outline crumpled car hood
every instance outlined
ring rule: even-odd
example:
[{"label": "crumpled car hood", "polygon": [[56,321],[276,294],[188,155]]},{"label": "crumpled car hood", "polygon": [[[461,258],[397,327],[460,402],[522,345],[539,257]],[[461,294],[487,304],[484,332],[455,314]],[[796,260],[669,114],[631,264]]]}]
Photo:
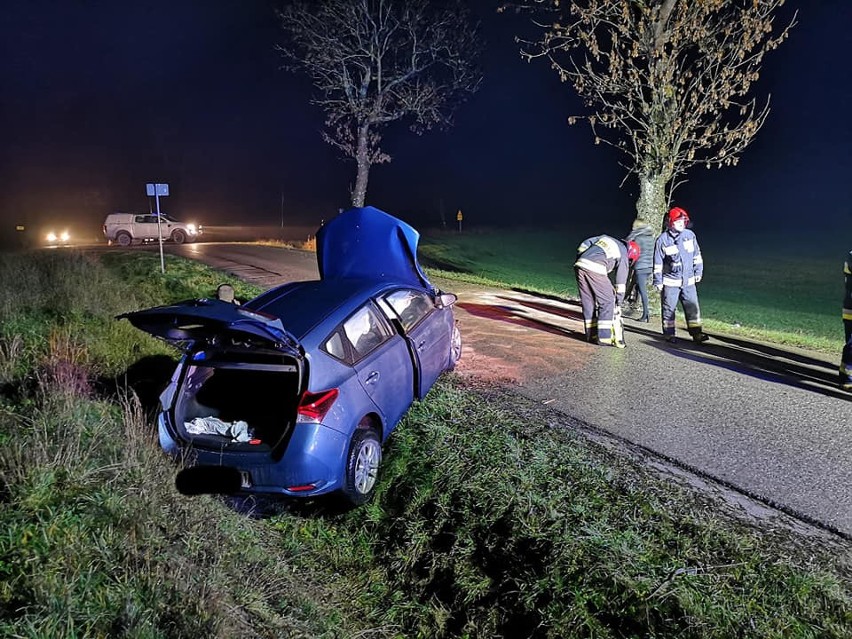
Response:
[{"label": "crumpled car hood", "polygon": [[394,281],[403,284],[435,290],[421,269],[417,260],[417,247],[420,235],[414,228],[402,221],[376,208],[370,206],[346,210],[320,228],[316,236],[318,268],[321,279],[334,279],[357,278]]}]

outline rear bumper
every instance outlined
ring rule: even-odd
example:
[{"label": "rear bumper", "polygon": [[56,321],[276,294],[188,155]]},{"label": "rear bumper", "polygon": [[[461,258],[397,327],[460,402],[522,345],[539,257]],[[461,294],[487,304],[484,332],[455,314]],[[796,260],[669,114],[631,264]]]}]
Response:
[{"label": "rear bumper", "polygon": [[189,467],[216,467],[238,471],[241,479],[238,493],[262,493],[286,495],[297,497],[311,497],[335,491],[342,487],[345,459],[348,452],[349,438],[342,434],[321,424],[297,423],[282,458],[275,461],[268,452],[214,450],[194,447],[186,442],[178,441],[172,436],[164,413],[159,413],[158,428],[160,447],[171,457],[183,461]]}]

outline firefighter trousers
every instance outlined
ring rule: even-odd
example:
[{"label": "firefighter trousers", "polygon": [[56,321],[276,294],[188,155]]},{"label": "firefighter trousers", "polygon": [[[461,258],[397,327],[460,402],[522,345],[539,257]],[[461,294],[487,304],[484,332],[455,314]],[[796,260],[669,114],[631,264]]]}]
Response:
[{"label": "firefighter trousers", "polygon": [[575,267],[575,274],[579,291],[584,322],[584,328],[587,341],[598,341],[605,344],[612,342],[613,319],[615,307],[615,295],[612,284],[608,276],[583,269]]},{"label": "firefighter trousers", "polygon": [[679,287],[675,286],[664,286],[661,295],[662,333],[667,336],[674,336],[676,332],[676,324],[675,317],[678,303],[681,302],[686,319],[689,334],[701,333],[702,324],[696,286],[692,285]]},{"label": "firefighter trousers", "polygon": [[844,319],[844,325],[846,340],[842,353],[840,368],[840,386],[847,390],[852,390],[852,320]]}]

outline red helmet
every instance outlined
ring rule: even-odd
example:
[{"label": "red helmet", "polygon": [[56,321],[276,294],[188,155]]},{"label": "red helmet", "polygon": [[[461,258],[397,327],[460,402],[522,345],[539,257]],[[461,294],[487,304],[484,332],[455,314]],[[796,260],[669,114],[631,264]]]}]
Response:
[{"label": "red helmet", "polygon": [[671,228],[676,221],[680,220],[684,220],[685,224],[689,224],[690,220],[688,215],[686,211],[679,207],[674,207],[669,211],[667,219],[668,227]]},{"label": "red helmet", "polygon": [[641,249],[639,245],[633,240],[626,241],[627,251],[627,257],[630,262],[635,262],[639,257],[641,253]]}]

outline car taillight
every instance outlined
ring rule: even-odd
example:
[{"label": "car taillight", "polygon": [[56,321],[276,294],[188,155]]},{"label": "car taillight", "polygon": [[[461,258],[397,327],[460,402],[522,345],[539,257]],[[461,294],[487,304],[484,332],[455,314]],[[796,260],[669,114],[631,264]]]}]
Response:
[{"label": "car taillight", "polygon": [[315,489],[317,484],[307,484],[306,485],[290,486],[286,489],[293,492],[303,492]]},{"label": "car taillight", "polygon": [[298,415],[302,421],[313,421],[320,422],[328,412],[338,397],[340,391],[336,388],[335,388],[314,393],[306,392],[303,395],[297,410]]}]

